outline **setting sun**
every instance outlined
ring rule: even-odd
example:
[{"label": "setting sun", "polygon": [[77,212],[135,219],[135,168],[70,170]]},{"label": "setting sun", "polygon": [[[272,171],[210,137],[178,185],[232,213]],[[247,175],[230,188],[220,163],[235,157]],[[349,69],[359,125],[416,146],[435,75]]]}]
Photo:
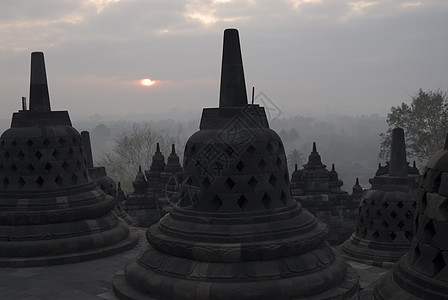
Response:
[{"label": "setting sun", "polygon": [[157,82],[154,80],[152,80],[148,78],[147,78],[140,80],[141,85],[146,86],[151,86],[155,84]]}]

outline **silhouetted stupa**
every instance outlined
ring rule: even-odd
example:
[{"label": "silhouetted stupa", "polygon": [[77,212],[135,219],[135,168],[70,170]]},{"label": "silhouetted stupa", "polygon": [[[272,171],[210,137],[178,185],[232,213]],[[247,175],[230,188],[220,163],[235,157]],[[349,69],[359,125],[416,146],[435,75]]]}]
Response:
[{"label": "silhouetted stupa", "polygon": [[293,200],[290,191],[289,178],[283,145],[278,135],[269,128],[264,108],[257,105],[248,105],[247,100],[238,33],[236,29],[227,29],[224,33],[224,43],[219,108],[204,108],[199,131],[192,135],[186,144],[184,160],[184,176],[181,199],[168,214],[146,231],[147,244],[135,261],[126,265],[124,275],[117,274],[113,282],[115,294],[122,299],[256,299],[261,300],[306,298],[311,299],[350,299],[358,294],[358,280],[356,272],[345,263],[325,241],[327,231],[325,226]]},{"label": "silhouetted stupa", "polygon": [[308,160],[307,164],[303,165],[304,168],[300,170],[297,169],[293,172],[291,180],[291,188],[292,194],[295,200],[300,202],[302,206],[313,214],[321,221],[329,226],[329,233],[327,238],[331,245],[339,245],[347,239],[356,228],[356,223],[359,200],[350,196],[347,192],[341,189],[343,182],[339,179],[333,163],[331,171],[328,171],[322,162],[315,142],[313,142],[313,148]]},{"label": "silhouetted stupa", "polygon": [[18,267],[70,263],[96,258],[126,250],[134,246],[138,236],[136,231],[131,232],[126,223],[112,214],[112,210],[115,204],[115,200],[101,191],[89,177],[82,139],[77,130],[73,128],[67,111],[51,111],[43,53],[34,51],[31,56],[30,109],[25,109],[13,114],[11,127],[2,134],[0,140],[0,266]]},{"label": "silhouetted stupa", "polygon": [[374,298],[391,300],[406,299],[448,299],[448,240],[446,236],[448,229],[448,136],[444,149],[436,153],[428,162],[418,192],[417,208],[415,212],[414,235],[415,237],[409,252],[400,259],[389,272],[384,275],[379,281],[374,284]]},{"label": "silhouetted stupa", "polygon": [[389,267],[410,249],[413,236],[413,223],[419,177],[419,174],[409,174],[409,170],[406,160],[406,152],[403,128],[395,128],[392,133],[391,154],[388,173],[384,174],[385,170],[380,169],[376,176],[370,180],[372,188],[365,193],[360,203],[357,229],[352,235],[340,248],[348,259],[370,264]]}]

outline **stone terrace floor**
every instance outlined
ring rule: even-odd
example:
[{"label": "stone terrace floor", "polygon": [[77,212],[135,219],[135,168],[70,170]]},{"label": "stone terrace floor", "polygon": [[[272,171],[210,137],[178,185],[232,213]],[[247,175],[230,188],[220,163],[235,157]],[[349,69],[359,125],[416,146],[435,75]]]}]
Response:
[{"label": "stone terrace floor", "polygon": [[[112,289],[112,279],[117,272],[122,271],[125,264],[133,259],[139,250],[146,241],[144,238],[144,228],[139,229],[140,237],[138,245],[132,249],[117,255],[94,260],[87,261],[75,264],[61,265],[44,267],[22,268],[0,268],[0,299],[49,300],[74,299],[90,300],[113,299],[117,299],[114,295]],[[381,268],[353,262],[349,263],[357,270],[360,277],[360,285],[362,289],[382,275],[386,270]],[[361,299],[369,299],[369,292],[366,290]]]}]

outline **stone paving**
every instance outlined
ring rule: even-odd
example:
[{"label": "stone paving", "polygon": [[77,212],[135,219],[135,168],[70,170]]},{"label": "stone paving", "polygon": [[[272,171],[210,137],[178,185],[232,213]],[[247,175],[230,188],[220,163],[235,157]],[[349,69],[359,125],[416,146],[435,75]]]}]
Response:
[{"label": "stone paving", "polygon": [[[112,289],[112,279],[116,273],[122,271],[125,264],[129,261],[131,261],[145,242],[144,233],[144,228],[139,228],[140,238],[138,245],[135,248],[116,255],[99,259],[73,264],[43,267],[25,268],[0,268],[0,299],[11,300],[9,299],[40,300],[82,299],[91,300],[117,299],[114,295]],[[382,268],[367,265],[355,262],[348,263],[357,270],[360,277],[360,287],[364,288],[370,283],[376,280],[387,270]],[[361,299],[368,299],[369,293],[365,293]]]}]

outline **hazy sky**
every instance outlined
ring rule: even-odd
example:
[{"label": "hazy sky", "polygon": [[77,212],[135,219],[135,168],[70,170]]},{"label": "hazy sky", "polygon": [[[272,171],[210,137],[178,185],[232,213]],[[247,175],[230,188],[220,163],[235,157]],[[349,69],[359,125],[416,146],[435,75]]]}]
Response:
[{"label": "hazy sky", "polygon": [[[199,110],[203,107],[215,107],[218,103],[223,29],[230,27],[239,29],[249,98],[252,86],[256,86],[256,93],[262,92],[283,111],[283,115],[318,113],[356,114],[387,113],[391,106],[406,102],[419,88],[448,90],[448,0],[286,0],[282,1],[240,0],[202,1],[152,0],[2,0],[0,4],[0,97],[2,105],[0,118],[10,118],[12,113],[20,108],[20,97],[29,95],[29,74],[30,52],[43,51],[45,55],[52,110],[69,110],[71,115],[113,114],[134,114],[163,111],[174,108]],[[149,78],[157,82],[151,86],[142,86],[139,81],[144,78]]]}]

